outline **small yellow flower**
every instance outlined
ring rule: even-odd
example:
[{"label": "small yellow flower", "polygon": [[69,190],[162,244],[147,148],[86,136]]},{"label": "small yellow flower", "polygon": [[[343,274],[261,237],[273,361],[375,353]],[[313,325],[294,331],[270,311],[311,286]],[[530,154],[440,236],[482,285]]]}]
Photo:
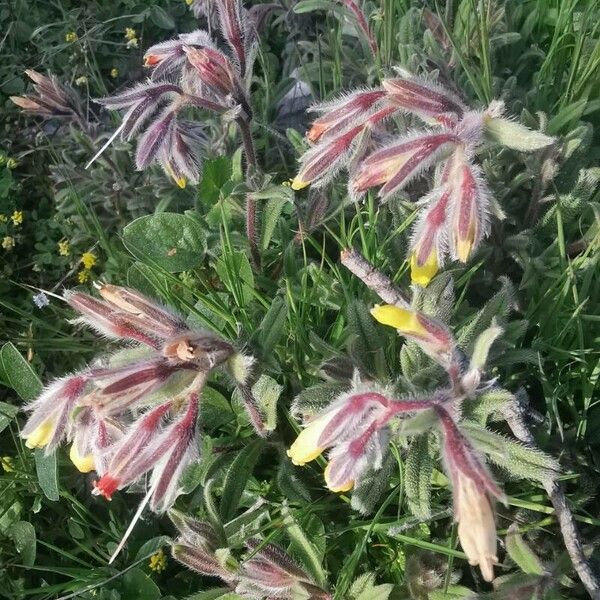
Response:
[{"label": "small yellow flower", "polygon": [[434,249],[422,266],[417,263],[416,253],[412,253],[410,258],[411,276],[411,281],[425,287],[429,284],[432,278],[437,274],[439,267],[436,251]]},{"label": "small yellow flower", "polygon": [[110,72],[110,76],[114,79],[118,77],[119,75],[119,69],[115,67],[113,67]]},{"label": "small yellow flower", "polygon": [[70,254],[70,245],[68,241],[66,240],[62,240],[57,243],[58,248],[58,252],[60,256],[69,256]]},{"label": "small yellow flower", "polygon": [[70,459],[76,467],[81,473],[88,473],[95,470],[95,461],[93,455],[90,454],[85,456],[82,456],[78,453],[77,448],[75,443],[73,443],[70,450],[69,455]]},{"label": "small yellow flower", "polygon": [[12,169],[16,168],[17,164],[18,164],[16,160],[13,158],[8,158],[6,161],[6,166],[7,168],[12,170]]},{"label": "small yellow flower", "polygon": [[302,190],[303,189],[310,185],[310,182],[299,179],[297,177],[292,180],[290,184],[292,189],[296,191]]},{"label": "small yellow flower", "polygon": [[82,86],[86,84],[87,84],[88,80],[87,76],[83,75],[75,79],[75,84],[78,86]]},{"label": "small yellow flower", "polygon": [[136,39],[137,37],[137,33],[135,29],[133,28],[128,27],[125,29],[125,33],[124,35],[125,39],[129,40]]},{"label": "small yellow flower", "polygon": [[65,34],[65,41],[69,43],[70,43],[74,42],[78,40],[78,36],[76,32],[72,31]]},{"label": "small yellow flower", "polygon": [[165,570],[167,565],[167,559],[162,549],[160,549],[154,554],[150,557],[149,564],[149,568],[153,571],[159,573]]},{"label": "small yellow flower", "polygon": [[0,458],[0,462],[4,471],[7,472],[13,472],[14,470],[14,462],[12,457],[10,456],[4,456]]},{"label": "small yellow flower", "polygon": [[91,272],[89,271],[91,270],[83,269],[78,274],[78,282],[83,284],[89,281]]},{"label": "small yellow flower", "polygon": [[84,252],[81,257],[81,261],[83,265],[86,270],[90,270],[97,262],[97,258],[93,253],[89,252]]},{"label": "small yellow flower", "polygon": [[11,216],[12,223],[16,226],[22,224],[23,220],[23,213],[24,212],[15,210]]},{"label": "small yellow flower", "polygon": [[25,444],[29,449],[45,447],[51,440],[55,430],[55,425],[54,421],[48,419],[41,424],[25,438]]},{"label": "small yellow flower", "polygon": [[127,42],[126,47],[129,49],[134,48],[138,48],[138,39],[136,38],[132,38],[134,39],[131,39]]},{"label": "small yellow flower", "polygon": [[294,465],[301,466],[319,457],[325,449],[318,445],[319,438],[335,414],[335,413],[326,413],[309,422],[307,426],[302,430],[287,452]]},{"label": "small yellow flower", "polygon": [[376,305],[371,311],[371,315],[381,324],[390,326],[406,334],[410,334],[418,336],[423,336],[427,334],[427,331],[420,322],[416,311],[406,309],[391,305]]},{"label": "small yellow flower", "polygon": [[190,6],[192,5],[194,0],[184,0],[187,5]]},{"label": "small yellow flower", "polygon": [[0,223],[6,223],[8,221],[8,217],[4,214],[0,213]]},{"label": "small yellow flower", "polygon": [[15,239],[11,236],[5,236],[3,239],[1,244],[4,249],[7,250],[14,248],[15,244]]}]

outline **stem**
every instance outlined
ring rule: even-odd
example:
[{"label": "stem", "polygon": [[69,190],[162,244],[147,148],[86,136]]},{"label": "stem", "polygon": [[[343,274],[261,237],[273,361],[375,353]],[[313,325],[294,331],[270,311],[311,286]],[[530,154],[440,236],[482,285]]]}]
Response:
[{"label": "stem", "polygon": [[359,253],[352,249],[344,249],[341,254],[341,261],[344,266],[360,279],[384,301],[389,304],[405,308],[409,307],[409,303],[403,294],[393,283],[390,279],[367,262]]},{"label": "stem", "polygon": [[[563,486],[556,479],[543,482],[544,487],[555,510],[564,542],[573,566],[586,590],[592,599],[600,600],[600,582],[594,573],[584,551],[583,544],[579,536],[573,515],[568,505]],[[516,400],[505,411],[505,418],[513,434],[521,441],[531,446],[536,446],[533,436],[525,423],[523,406]]]},{"label": "stem", "polygon": [[[248,193],[246,197],[246,231],[249,244],[252,263],[256,270],[260,269],[260,256],[256,223],[257,219],[256,201],[252,194]],[[250,179],[252,174],[258,167],[253,138],[251,133],[249,121],[244,118],[239,118],[237,121],[241,134],[246,160],[246,182],[250,188]]]}]

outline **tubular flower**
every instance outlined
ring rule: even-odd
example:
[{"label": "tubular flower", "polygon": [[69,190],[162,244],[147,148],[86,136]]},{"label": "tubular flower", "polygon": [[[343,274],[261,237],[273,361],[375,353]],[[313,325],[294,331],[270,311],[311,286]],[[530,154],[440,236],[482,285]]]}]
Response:
[{"label": "tubular flower", "polygon": [[490,496],[504,501],[504,496],[476,455],[470,443],[459,430],[456,424],[447,411],[440,406],[435,406],[440,420],[444,438],[443,451],[446,464],[453,486],[454,510],[455,519],[459,524],[458,529],[459,539],[471,565],[478,565],[486,582],[494,579],[493,565],[498,562],[496,554],[496,529]]},{"label": "tubular flower", "polygon": [[452,362],[455,345],[453,337],[445,325],[413,309],[389,305],[376,305],[371,311],[372,315],[379,323],[393,327],[401,334],[413,340],[428,354],[443,366],[447,366]]}]

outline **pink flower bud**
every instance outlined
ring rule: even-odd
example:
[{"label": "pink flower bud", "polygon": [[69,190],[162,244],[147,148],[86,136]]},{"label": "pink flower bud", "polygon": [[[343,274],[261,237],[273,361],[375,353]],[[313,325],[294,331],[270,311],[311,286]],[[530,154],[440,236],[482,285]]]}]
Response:
[{"label": "pink flower bud", "polygon": [[352,189],[357,193],[363,192],[372,187],[382,185],[379,195],[382,199],[402,188],[413,178],[429,167],[443,159],[459,142],[459,138],[453,133],[443,133],[435,134],[419,133],[380,149],[372,154],[360,163],[358,172],[351,180]]},{"label": "pink flower bud", "polygon": [[428,123],[435,122],[448,126],[454,125],[463,114],[466,109],[458,97],[439,85],[420,78],[398,78],[385,80],[381,83],[389,95],[390,100],[407,111],[415,114]]},{"label": "pink flower bud", "polygon": [[218,97],[226,97],[229,95],[235,95],[239,90],[235,77],[232,66],[226,56],[216,49],[208,48],[201,48],[183,47],[189,62],[195,69],[202,83]]},{"label": "pink flower bud", "polygon": [[314,106],[309,110],[324,113],[321,117],[315,120],[307,134],[308,139],[312,142],[316,142],[323,136],[331,136],[339,133],[349,126],[356,125],[367,117],[374,106],[385,96],[385,92],[381,90],[368,90],[357,92],[342,98]]}]

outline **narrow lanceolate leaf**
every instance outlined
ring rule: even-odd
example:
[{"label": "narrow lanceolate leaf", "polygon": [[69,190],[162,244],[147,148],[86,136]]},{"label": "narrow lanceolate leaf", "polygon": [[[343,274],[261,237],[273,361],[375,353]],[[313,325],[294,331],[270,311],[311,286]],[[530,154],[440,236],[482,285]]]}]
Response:
[{"label": "narrow lanceolate leaf", "polygon": [[399,190],[409,183],[412,179],[447,156],[460,141],[455,134],[447,132],[435,134],[429,134],[425,132],[420,132],[378,150],[360,163],[358,172],[352,179],[352,188],[357,193],[361,193],[372,187],[382,186],[378,195],[383,198]]},{"label": "narrow lanceolate leaf", "polygon": [[59,499],[57,462],[56,451],[46,456],[43,449],[36,448],[35,453],[35,459],[36,471],[40,487],[46,498],[52,501],[58,501]]},{"label": "narrow lanceolate leaf", "polygon": [[511,558],[521,569],[524,573],[534,575],[542,575],[545,571],[544,567],[539,559],[523,538],[518,531],[518,525],[512,524],[509,529],[505,539],[506,549]]},{"label": "narrow lanceolate leaf", "polygon": [[38,396],[41,392],[43,387],[38,377],[29,364],[12,343],[8,342],[1,347],[0,352],[0,357],[1,371],[8,384],[12,387],[22,400],[32,400]]},{"label": "narrow lanceolate leaf", "polygon": [[282,509],[283,522],[286,532],[290,539],[295,553],[301,560],[303,565],[312,576],[318,585],[323,586],[326,581],[326,575],[323,566],[323,558],[321,553],[300,525],[288,506],[284,505]]},{"label": "narrow lanceolate leaf", "polygon": [[264,441],[258,438],[246,446],[237,456],[229,468],[225,477],[220,508],[220,514],[223,521],[226,522],[233,518],[238,508],[241,497],[244,490],[261,453],[264,448]]},{"label": "narrow lanceolate leaf", "polygon": [[541,149],[553,143],[556,139],[546,135],[539,131],[532,130],[519,123],[503,118],[489,118],[485,120],[485,130],[489,138],[499,143],[512,149],[525,152],[529,152]]},{"label": "narrow lanceolate leaf", "polygon": [[411,444],[405,466],[405,490],[411,511],[416,517],[427,519],[431,514],[431,478],[433,470],[433,461],[429,453],[429,435],[425,433],[416,437]]}]

